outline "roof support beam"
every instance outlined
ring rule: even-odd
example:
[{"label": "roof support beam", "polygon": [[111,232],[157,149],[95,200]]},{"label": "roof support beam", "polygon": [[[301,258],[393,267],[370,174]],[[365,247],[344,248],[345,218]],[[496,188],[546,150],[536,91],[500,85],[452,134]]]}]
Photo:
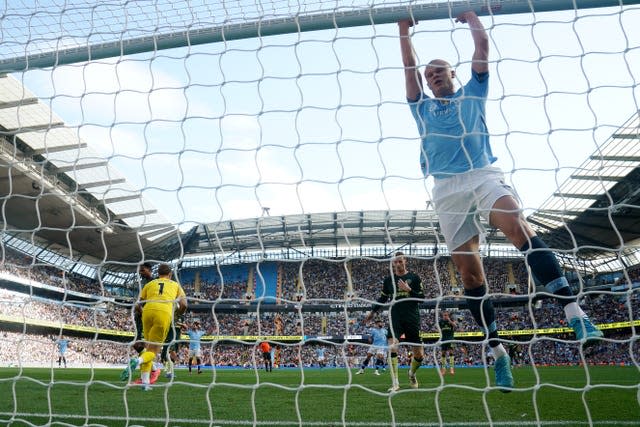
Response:
[{"label": "roof support beam", "polygon": [[133,194],[122,196],[109,198],[105,198],[97,202],[96,205],[107,205],[107,204],[123,202],[123,201],[136,200],[141,198],[141,194],[137,193],[133,193]]},{"label": "roof support beam", "polygon": [[161,224],[150,224],[135,228],[134,230],[141,233],[146,232],[151,230],[164,229],[168,228],[169,227],[174,227],[169,223],[165,223]]},{"label": "roof support beam", "polygon": [[358,234],[359,238],[360,250],[362,254],[363,237],[364,221],[364,211],[360,211],[359,214],[359,226],[358,224],[359,232]]},{"label": "roof support beam", "polygon": [[4,134],[15,135],[24,133],[45,131],[50,129],[64,127],[66,123],[62,122],[52,122],[48,123],[44,123],[39,125],[35,125],[20,127],[18,128],[8,129],[2,132]]},{"label": "roof support beam", "polygon": [[571,175],[571,179],[581,180],[596,181],[606,181],[617,182],[621,181],[625,178],[624,177],[618,176],[612,176],[592,175]]},{"label": "roof support beam", "polygon": [[234,242],[234,246],[236,249],[237,250],[239,245],[238,238],[236,231],[235,226],[233,221],[229,221],[229,228],[231,232],[232,237]]},{"label": "roof support beam", "polygon": [[202,225],[201,227],[204,231],[211,255],[216,253],[211,235],[209,232],[209,228],[208,225]]},{"label": "roof support beam", "polygon": [[127,181],[123,178],[117,178],[109,180],[92,182],[82,184],[78,183],[78,188],[86,189],[91,188],[114,185],[115,184],[121,184],[126,182]]},{"label": "roof support beam", "polygon": [[589,199],[596,200],[602,196],[599,194],[593,194],[571,193],[561,193],[557,192],[553,194],[555,195],[553,196],[562,198],[583,199]]},{"label": "roof support beam", "polygon": [[554,214],[549,213],[537,212],[535,215],[540,218],[546,218],[554,221],[561,222],[569,222],[573,220],[573,215],[560,213]]},{"label": "roof support beam", "polygon": [[609,209],[607,208],[588,208],[583,211],[579,210],[563,210],[545,209],[541,209],[533,213],[531,216],[535,216],[542,213],[547,214],[565,215],[574,216],[578,216],[584,214],[585,212],[591,215],[598,214],[606,214]]},{"label": "roof support beam", "polygon": [[47,147],[42,148],[34,150],[31,154],[34,155],[40,155],[59,152],[67,151],[77,149],[77,150],[88,147],[86,143],[74,143],[76,144]]},{"label": "roof support beam", "polygon": [[4,109],[13,108],[30,105],[37,104],[39,99],[35,98],[23,98],[25,99],[13,100],[15,101],[0,102],[0,109]]},{"label": "roof support beam", "polygon": [[100,162],[84,163],[85,164],[79,163],[74,164],[68,166],[56,167],[56,172],[60,173],[64,173],[76,170],[89,169],[98,167],[107,166],[109,162],[105,161],[98,161]]},{"label": "roof support beam", "polygon": [[148,232],[140,235],[144,238],[146,239],[163,234],[166,234],[175,231],[175,229],[173,226],[169,225],[169,226],[162,228],[156,229],[158,230]]},{"label": "roof support beam", "polygon": [[611,161],[632,162],[640,162],[640,156],[626,156],[604,155],[593,155],[589,157],[591,160],[602,161]]},{"label": "roof support beam", "polygon": [[412,234],[414,233],[417,219],[417,211],[413,210],[412,213],[409,230],[410,228],[410,233]]},{"label": "roof support beam", "polygon": [[144,216],[157,213],[157,209],[149,209],[151,210],[137,211],[126,213],[116,215],[113,219],[118,220],[142,216]]},{"label": "roof support beam", "polygon": [[286,220],[286,216],[283,215],[279,218],[281,219],[282,227],[282,232],[284,240],[288,242],[289,238],[288,239],[287,225]]},{"label": "roof support beam", "polygon": [[612,135],[612,138],[621,139],[640,139],[640,134],[636,133],[632,134],[628,134],[618,133]]}]

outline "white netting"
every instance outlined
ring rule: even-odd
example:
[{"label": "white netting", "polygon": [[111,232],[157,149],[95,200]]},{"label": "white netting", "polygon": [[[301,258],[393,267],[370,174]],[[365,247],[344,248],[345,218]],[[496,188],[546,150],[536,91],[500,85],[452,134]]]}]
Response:
[{"label": "white netting", "polygon": [[[639,155],[640,8],[621,2],[358,2],[39,1],[5,3],[0,20],[0,71],[13,73],[0,76],[0,186],[2,190],[2,269],[0,284],[0,377],[1,424],[199,425],[634,425],[638,423],[638,345],[634,328],[640,326],[637,194]],[[574,339],[561,310],[550,301],[533,301],[529,274],[520,253],[506,243],[503,235],[491,229],[481,250],[490,293],[500,299],[517,293],[512,305],[497,310],[499,330],[515,362],[516,392],[503,396],[496,391],[487,344],[467,310],[455,311],[460,341],[454,351],[456,375],[452,377],[439,345],[439,308],[458,306],[462,285],[432,212],[431,181],[423,179],[419,164],[419,136],[407,103],[396,20],[412,15],[420,21],[411,31],[419,66],[443,57],[457,69],[458,86],[470,78],[473,46],[468,26],[455,22],[455,11],[465,7],[477,9],[490,37],[488,123],[497,164],[517,190],[532,224],[557,247],[568,277],[592,318],[607,334],[598,350],[584,350]],[[117,378],[128,359],[133,330],[131,297],[139,291],[134,268],[147,260],[172,262],[193,304],[215,304],[187,315],[190,323],[198,319],[209,333],[204,345],[205,375],[189,374],[183,365],[174,378],[146,395]],[[354,376],[370,346],[362,320],[390,270],[390,255],[399,248],[409,255],[409,269],[420,274],[427,287],[421,323],[425,353],[418,391],[407,389],[403,370],[402,393],[387,393],[389,374],[373,377],[373,358],[364,376]],[[266,336],[274,345],[274,373],[264,373],[257,343]],[[70,341],[66,363],[79,370],[62,371],[56,342],[63,337]],[[401,346],[400,357],[408,363],[407,346]],[[318,349],[325,351],[321,370]]]}]

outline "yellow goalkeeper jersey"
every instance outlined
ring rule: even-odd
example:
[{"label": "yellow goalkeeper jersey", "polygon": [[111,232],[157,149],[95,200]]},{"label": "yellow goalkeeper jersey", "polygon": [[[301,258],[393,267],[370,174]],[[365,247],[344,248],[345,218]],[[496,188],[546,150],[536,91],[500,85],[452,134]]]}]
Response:
[{"label": "yellow goalkeeper jersey", "polygon": [[153,310],[165,312],[171,315],[174,309],[174,303],[182,297],[186,298],[185,293],[180,284],[172,280],[163,278],[158,278],[147,283],[142,290],[140,297],[140,302],[145,304],[143,310]]}]

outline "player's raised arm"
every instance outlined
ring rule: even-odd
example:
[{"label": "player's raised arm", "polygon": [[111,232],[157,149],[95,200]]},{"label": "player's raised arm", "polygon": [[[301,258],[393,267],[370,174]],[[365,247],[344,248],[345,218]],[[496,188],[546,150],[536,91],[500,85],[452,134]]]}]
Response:
[{"label": "player's raised arm", "polygon": [[422,81],[420,73],[416,65],[417,63],[409,32],[409,28],[414,25],[414,21],[409,19],[398,21],[401,51],[404,68],[406,92],[407,99],[412,101],[417,100],[422,91]]},{"label": "player's raised arm", "polygon": [[474,52],[472,58],[472,67],[475,72],[480,73],[484,73],[488,72],[489,38],[482,23],[474,11],[467,11],[458,16],[456,20],[461,23],[466,23],[469,25],[474,43]]}]

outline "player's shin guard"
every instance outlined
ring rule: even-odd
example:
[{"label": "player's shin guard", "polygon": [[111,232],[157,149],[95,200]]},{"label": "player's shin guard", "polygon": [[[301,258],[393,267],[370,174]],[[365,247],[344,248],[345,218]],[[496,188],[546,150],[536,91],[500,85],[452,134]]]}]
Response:
[{"label": "player's shin guard", "polygon": [[483,330],[488,339],[489,345],[497,358],[507,353],[498,339],[497,325],[495,321],[495,313],[491,299],[481,298],[486,295],[486,285],[473,289],[464,289],[465,296],[474,297],[467,300],[468,307],[477,323]]},{"label": "player's shin guard", "polygon": [[526,261],[530,267],[534,277],[540,282],[544,284],[547,291],[555,295],[562,306],[565,306],[576,301],[566,279],[563,274],[559,263],[556,257],[543,240],[536,236],[532,236],[529,241],[524,244],[520,251],[524,253],[526,257]]},{"label": "player's shin guard", "polygon": [[467,305],[477,323],[489,338],[489,346],[494,347],[500,343],[497,340],[497,326],[495,320],[495,311],[491,299],[487,299],[481,298],[486,295],[486,286],[484,285],[474,289],[465,289],[464,293],[465,296],[474,297],[467,300]]}]

